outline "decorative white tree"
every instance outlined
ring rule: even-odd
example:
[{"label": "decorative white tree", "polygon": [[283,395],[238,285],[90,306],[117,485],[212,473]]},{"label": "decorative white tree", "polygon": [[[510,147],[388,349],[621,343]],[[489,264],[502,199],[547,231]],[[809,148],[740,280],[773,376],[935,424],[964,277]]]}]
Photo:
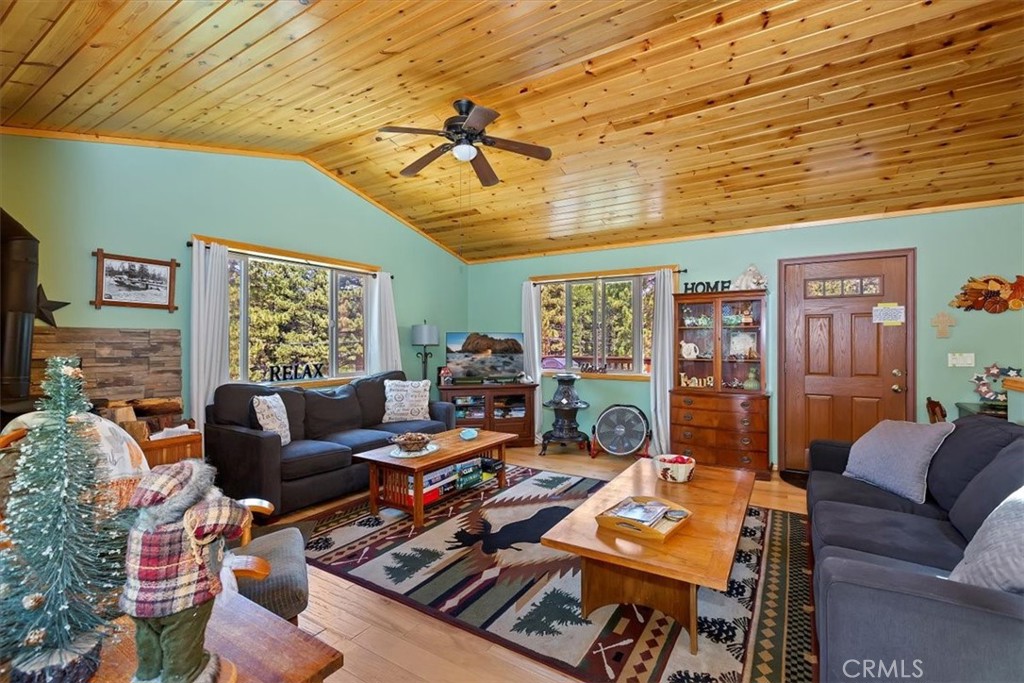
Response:
[{"label": "decorative white tree", "polygon": [[99,434],[86,423],[74,418],[91,407],[83,392],[84,381],[77,357],[50,357],[42,387],[46,395],[36,406],[49,414],[43,424],[30,430],[22,442],[7,510],[6,529],[0,529],[0,661],[14,663],[13,681],[87,680],[96,670],[100,640],[109,632],[108,624],[124,579],[123,559],[127,528],[119,522],[112,497],[104,494],[106,462],[98,447]]}]

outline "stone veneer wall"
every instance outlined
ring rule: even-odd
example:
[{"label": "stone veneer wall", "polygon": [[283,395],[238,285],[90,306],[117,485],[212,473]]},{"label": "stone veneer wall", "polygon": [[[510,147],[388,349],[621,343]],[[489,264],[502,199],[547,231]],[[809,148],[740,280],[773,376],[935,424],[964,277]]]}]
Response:
[{"label": "stone veneer wall", "polygon": [[56,355],[75,355],[80,357],[87,382],[86,387],[88,396],[93,399],[127,400],[140,398],[175,397],[182,395],[181,331],[173,329],[63,328],[37,325],[34,329],[32,353],[31,393],[33,397],[42,395],[40,385],[44,374],[46,358]]}]

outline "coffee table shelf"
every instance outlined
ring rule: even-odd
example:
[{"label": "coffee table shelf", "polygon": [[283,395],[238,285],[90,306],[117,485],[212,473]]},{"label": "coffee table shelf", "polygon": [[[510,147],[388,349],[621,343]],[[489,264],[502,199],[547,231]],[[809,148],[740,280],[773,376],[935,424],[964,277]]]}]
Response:
[{"label": "coffee table shelf", "polygon": [[[426,500],[427,488],[432,484],[425,484],[425,476],[449,466],[453,466],[486,454],[501,461],[502,465],[497,475],[499,486],[503,488],[507,485],[505,471],[505,446],[519,437],[515,434],[481,430],[476,438],[468,441],[460,437],[460,428],[434,435],[431,442],[439,447],[435,452],[413,458],[397,458],[391,455],[395,446],[389,446],[357,454],[352,457],[368,462],[370,483],[369,502],[371,514],[378,515],[381,505],[409,512],[412,516],[414,527],[423,527],[426,505],[436,503],[462,490],[456,487],[449,491],[443,491]],[[412,500],[409,499],[410,477],[412,478]]]}]

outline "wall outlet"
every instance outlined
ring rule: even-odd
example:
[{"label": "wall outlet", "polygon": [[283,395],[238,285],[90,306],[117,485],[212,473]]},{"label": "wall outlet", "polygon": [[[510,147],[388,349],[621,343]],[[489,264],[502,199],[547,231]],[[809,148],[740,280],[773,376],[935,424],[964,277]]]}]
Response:
[{"label": "wall outlet", "polygon": [[975,367],[975,353],[948,353],[948,367]]}]

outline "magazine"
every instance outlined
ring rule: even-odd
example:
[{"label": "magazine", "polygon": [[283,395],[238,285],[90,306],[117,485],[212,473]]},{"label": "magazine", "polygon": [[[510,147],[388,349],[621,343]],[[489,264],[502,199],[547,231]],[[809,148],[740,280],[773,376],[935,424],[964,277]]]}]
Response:
[{"label": "magazine", "polygon": [[609,510],[606,514],[638,522],[648,526],[653,526],[671,509],[668,505],[656,500],[644,502],[639,502],[632,498],[627,498]]}]

